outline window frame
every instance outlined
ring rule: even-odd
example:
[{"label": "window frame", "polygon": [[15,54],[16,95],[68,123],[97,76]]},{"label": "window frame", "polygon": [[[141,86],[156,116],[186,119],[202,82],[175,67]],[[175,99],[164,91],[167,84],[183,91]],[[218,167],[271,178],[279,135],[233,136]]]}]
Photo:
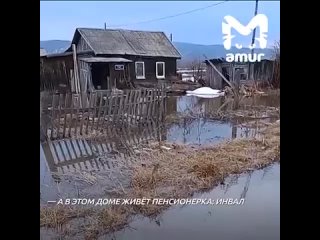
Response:
[{"label": "window frame", "polygon": [[[156,62],[156,78],[159,79],[165,79],[165,62]],[[163,64],[163,75],[159,76],[158,73],[158,64]]]},{"label": "window frame", "polygon": [[[136,79],[145,79],[145,63],[142,61],[138,61],[136,62],[135,63],[135,71]],[[143,75],[142,76],[138,76],[137,73],[137,66],[138,64],[142,64],[143,66]]]}]

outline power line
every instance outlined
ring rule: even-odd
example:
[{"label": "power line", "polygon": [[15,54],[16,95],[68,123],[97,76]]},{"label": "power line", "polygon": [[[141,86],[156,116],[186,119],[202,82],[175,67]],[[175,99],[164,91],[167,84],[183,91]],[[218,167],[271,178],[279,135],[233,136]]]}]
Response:
[{"label": "power line", "polygon": [[230,0],[226,0],[224,1],[209,5],[205,7],[195,9],[180,13],[177,14],[164,17],[153,19],[139,22],[126,24],[117,25],[109,26],[110,27],[122,27],[126,26],[142,24],[147,23],[158,21],[170,18],[178,17],[179,16],[189,14],[198,11],[213,7],[227,2]]}]

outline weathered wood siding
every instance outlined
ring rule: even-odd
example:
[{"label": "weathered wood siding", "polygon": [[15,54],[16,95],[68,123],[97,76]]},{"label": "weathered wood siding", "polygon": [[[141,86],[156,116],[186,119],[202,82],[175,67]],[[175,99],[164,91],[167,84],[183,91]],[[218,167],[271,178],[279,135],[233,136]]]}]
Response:
[{"label": "weathered wood siding", "polygon": [[78,59],[79,67],[79,77],[81,90],[82,92],[86,92],[94,89],[93,86],[91,79],[91,71],[89,63],[79,60]]},{"label": "weathered wood siding", "polygon": [[250,78],[258,81],[266,81],[271,82],[272,78],[274,63],[274,61],[264,61],[260,62],[256,62],[253,66],[254,67],[252,73],[253,71],[253,76]]},{"label": "weathered wood siding", "polygon": [[[264,61],[252,63],[253,64],[246,63],[242,64],[236,63],[238,64],[232,63],[218,63],[214,64],[218,70],[222,73],[223,68],[225,68],[231,82],[234,81],[239,81],[240,76],[241,72],[236,72],[235,69],[240,67],[245,69],[244,73],[245,72],[249,73],[250,72],[250,76],[247,76],[247,80],[240,80],[241,83],[243,84],[251,80],[262,82],[266,81],[269,82],[272,80],[273,74],[274,61],[264,60]],[[219,89],[223,88],[225,84],[224,81],[216,71],[207,63],[206,80],[208,85],[212,88]],[[249,70],[250,67],[250,71]]]},{"label": "weathered wood siding", "polygon": [[[215,89],[219,89],[223,86],[221,86],[222,82],[221,83],[221,78],[213,68],[209,65],[207,70],[206,72],[207,76],[208,86]],[[215,67],[217,67],[218,71],[221,71],[221,66],[219,65]]]},{"label": "weathered wood siding", "polygon": [[71,91],[71,85],[70,81],[71,77],[71,69],[73,72],[73,61],[72,56],[65,56],[57,58],[45,58],[47,57],[40,58],[40,91],[58,91],[63,93]]},{"label": "weathered wood siding", "polygon": [[89,51],[92,50],[90,46],[88,44],[83,38],[81,35],[78,44],[77,42],[76,48],[77,52],[85,51]]}]

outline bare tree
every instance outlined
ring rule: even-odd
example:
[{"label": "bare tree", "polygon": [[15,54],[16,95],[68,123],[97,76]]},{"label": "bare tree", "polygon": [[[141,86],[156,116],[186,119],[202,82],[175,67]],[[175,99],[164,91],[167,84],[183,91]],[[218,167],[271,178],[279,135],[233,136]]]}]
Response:
[{"label": "bare tree", "polygon": [[187,64],[187,68],[190,70],[192,70],[192,75],[196,81],[202,80],[204,76],[204,74],[203,70],[205,69],[205,65],[204,64],[201,60],[200,57],[199,59],[195,59],[191,61]]}]

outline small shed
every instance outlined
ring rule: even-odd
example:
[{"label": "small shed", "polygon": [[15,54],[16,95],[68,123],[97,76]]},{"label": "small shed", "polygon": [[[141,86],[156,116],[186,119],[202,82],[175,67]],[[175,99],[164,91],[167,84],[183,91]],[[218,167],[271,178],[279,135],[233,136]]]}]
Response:
[{"label": "small shed", "polygon": [[208,86],[215,89],[222,89],[227,85],[220,75],[215,71],[211,65],[212,63],[217,69],[217,70],[223,74],[225,78],[231,82],[237,82],[241,84],[250,84],[253,82],[260,82],[258,83],[267,82],[271,82],[273,75],[274,61],[270,60],[263,60],[260,62],[248,63],[250,62],[242,63],[228,62],[223,58],[219,58],[217,59],[211,59],[205,61],[207,67],[206,74],[206,81]]}]

